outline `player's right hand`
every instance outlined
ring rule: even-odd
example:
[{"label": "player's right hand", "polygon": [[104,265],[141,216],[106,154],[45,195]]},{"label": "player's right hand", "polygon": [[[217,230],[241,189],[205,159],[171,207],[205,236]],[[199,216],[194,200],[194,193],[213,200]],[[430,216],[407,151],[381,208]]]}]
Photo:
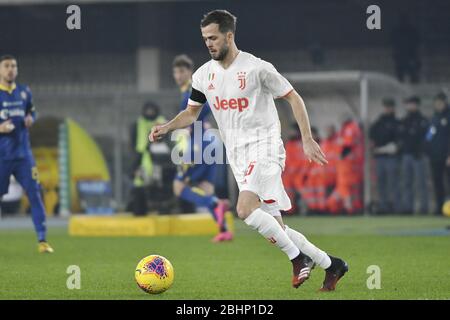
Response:
[{"label": "player's right hand", "polygon": [[9,119],[4,122],[0,124],[0,133],[8,133],[12,132],[15,128],[15,126],[14,125],[10,119]]},{"label": "player's right hand", "polygon": [[313,161],[321,165],[324,165],[328,163],[328,162],[325,155],[321,149],[318,143],[311,138],[309,139],[305,139],[303,142],[303,147],[305,155],[310,162]]},{"label": "player's right hand", "polygon": [[153,127],[148,137],[148,138],[150,142],[154,142],[161,139],[167,134],[169,130],[168,130],[167,126],[163,125],[157,125]]}]

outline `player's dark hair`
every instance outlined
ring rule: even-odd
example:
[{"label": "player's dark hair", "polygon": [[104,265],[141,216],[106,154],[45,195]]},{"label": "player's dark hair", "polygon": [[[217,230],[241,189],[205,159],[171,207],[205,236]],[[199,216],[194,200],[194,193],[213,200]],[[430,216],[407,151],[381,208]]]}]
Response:
[{"label": "player's dark hair", "polygon": [[209,12],[205,14],[200,24],[202,28],[207,26],[210,24],[215,23],[219,25],[219,31],[222,33],[226,33],[230,31],[234,34],[236,30],[236,26],[237,18],[229,12],[225,10],[215,10]]},{"label": "player's dark hair", "polygon": [[193,61],[189,56],[185,54],[180,54],[182,55],[177,55],[174,59],[172,65],[172,67],[184,67],[192,71],[194,69],[194,65]]},{"label": "player's dark hair", "polygon": [[6,55],[1,55],[0,58],[0,63],[6,60],[17,60],[14,56],[9,54],[4,54]]}]

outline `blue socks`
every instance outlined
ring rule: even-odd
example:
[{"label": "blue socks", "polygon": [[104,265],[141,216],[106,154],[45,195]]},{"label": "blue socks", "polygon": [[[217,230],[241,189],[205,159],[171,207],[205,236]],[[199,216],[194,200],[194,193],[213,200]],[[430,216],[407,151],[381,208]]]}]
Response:
[{"label": "blue socks", "polygon": [[180,195],[180,198],[189,202],[193,203],[198,207],[205,207],[209,208],[213,210],[215,207],[217,203],[217,198],[214,196],[209,195],[204,195],[204,192],[201,191],[196,188],[194,189],[186,186],[182,191]]},{"label": "blue socks", "polygon": [[42,200],[41,196],[38,188],[37,190],[33,188],[32,190],[27,190],[27,194],[29,202],[30,202],[32,219],[37,236],[39,242],[46,241],[46,226],[45,222],[46,218],[45,211]]},{"label": "blue socks", "polygon": [[[196,207],[207,207],[213,218],[217,223],[217,218],[214,212],[214,208],[216,207],[218,200],[216,196],[210,195],[205,195],[204,191],[198,188],[191,188],[187,186],[181,191],[180,198],[184,200],[192,203],[196,205]],[[225,219],[223,225],[219,226],[221,232],[227,231]]]}]

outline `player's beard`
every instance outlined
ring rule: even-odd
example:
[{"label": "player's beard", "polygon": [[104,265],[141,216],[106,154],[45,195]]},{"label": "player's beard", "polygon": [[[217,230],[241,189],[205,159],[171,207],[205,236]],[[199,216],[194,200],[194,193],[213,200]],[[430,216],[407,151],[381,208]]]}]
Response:
[{"label": "player's beard", "polygon": [[229,51],[229,48],[227,44],[225,44],[220,50],[217,56],[215,57],[212,55],[211,55],[214,60],[218,61],[222,61],[227,55]]}]

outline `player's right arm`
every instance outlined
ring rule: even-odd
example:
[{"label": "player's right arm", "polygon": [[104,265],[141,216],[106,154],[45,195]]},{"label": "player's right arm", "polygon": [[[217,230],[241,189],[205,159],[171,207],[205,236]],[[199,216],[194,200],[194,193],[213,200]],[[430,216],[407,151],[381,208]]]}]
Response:
[{"label": "player's right arm", "polygon": [[203,105],[197,106],[188,105],[185,110],[181,111],[177,116],[167,123],[162,125],[157,125],[153,127],[149,135],[149,141],[152,142],[162,139],[166,134],[174,130],[184,128],[189,126],[195,122],[199,115]]},{"label": "player's right arm", "polygon": [[186,109],[182,111],[173,119],[167,123],[162,125],[158,125],[153,127],[149,135],[149,141],[152,142],[159,140],[163,137],[168,133],[174,130],[184,128],[189,126],[195,122],[199,116],[202,109],[203,104],[205,104],[207,100],[205,95],[203,94],[202,89],[201,80],[203,71],[201,67],[192,75],[192,89],[190,97],[188,100]]},{"label": "player's right arm", "polygon": [[272,95],[275,99],[282,98],[286,100],[291,106],[293,113],[301,132],[303,148],[305,156],[310,160],[322,165],[328,163],[319,145],[312,137],[311,128],[309,118],[304,101],[292,86],[275,68],[272,64],[262,61],[260,68],[260,75],[263,85]]}]

